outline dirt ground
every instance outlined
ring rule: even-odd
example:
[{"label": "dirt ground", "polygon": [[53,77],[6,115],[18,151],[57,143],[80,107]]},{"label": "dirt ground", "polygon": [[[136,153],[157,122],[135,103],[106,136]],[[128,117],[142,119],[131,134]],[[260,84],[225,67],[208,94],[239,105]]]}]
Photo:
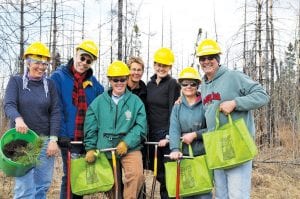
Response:
[{"label": "dirt ground", "polygon": [[[252,181],[252,186],[251,199],[295,199],[300,198],[300,158],[288,158],[296,155],[291,152],[287,152],[283,149],[277,148],[276,150],[272,149],[261,151],[259,155],[255,160]],[[52,185],[49,191],[48,196],[49,199],[59,199],[59,188],[61,180],[61,159],[58,157],[55,166],[55,171]],[[0,171],[0,199],[11,199],[13,194],[13,178],[3,176],[5,175]],[[148,186],[147,193],[150,198],[149,188],[150,189],[152,181],[152,172],[146,170],[146,178]],[[95,195],[83,197],[86,199],[105,199],[104,194],[93,194]],[[159,198],[159,183],[157,183],[155,198]]]}]

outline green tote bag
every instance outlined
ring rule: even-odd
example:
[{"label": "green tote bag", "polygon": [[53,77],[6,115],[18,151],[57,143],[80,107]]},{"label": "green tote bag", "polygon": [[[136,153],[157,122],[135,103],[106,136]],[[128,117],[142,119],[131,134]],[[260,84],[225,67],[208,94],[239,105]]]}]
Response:
[{"label": "green tote bag", "polygon": [[230,113],[228,116],[228,123],[224,124],[223,126],[219,127],[219,111],[217,111],[216,118],[216,130],[203,134],[204,145],[207,157],[207,164],[210,169],[227,169],[235,167],[254,158],[257,155],[258,151],[254,141],[247,127],[243,118],[238,119],[233,122]]},{"label": "green tote bag", "polygon": [[[180,162],[180,196],[183,197],[191,196],[201,194],[207,193],[211,192],[213,187],[212,178],[212,172],[208,169],[206,161],[205,155],[200,155],[202,156],[197,156],[192,159],[182,159]],[[176,197],[176,185],[177,165],[177,161],[171,161],[164,164],[165,168],[165,172],[166,184],[169,197]],[[194,157],[193,156],[191,145],[189,145],[189,150],[190,156]]]},{"label": "green tote bag", "polygon": [[72,193],[79,195],[86,195],[99,192],[104,192],[109,190],[113,187],[114,183],[113,171],[110,164],[105,154],[104,153],[100,153],[95,162],[91,164],[86,162],[84,157],[73,159],[71,161],[71,185]]}]

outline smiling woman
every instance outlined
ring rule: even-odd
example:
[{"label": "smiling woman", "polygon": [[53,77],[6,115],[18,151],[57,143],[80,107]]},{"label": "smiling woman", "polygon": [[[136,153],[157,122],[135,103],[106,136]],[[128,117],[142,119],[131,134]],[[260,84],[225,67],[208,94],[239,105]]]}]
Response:
[{"label": "smiling woman", "polygon": [[41,42],[33,42],[26,50],[24,55],[25,63],[25,72],[23,76],[16,75],[11,77],[8,83],[5,95],[4,104],[4,110],[11,123],[11,127],[15,127],[16,133],[27,134],[30,129],[36,132],[41,137],[45,138],[40,155],[39,156],[39,163],[32,169],[28,171],[25,175],[15,178],[14,199],[27,197],[32,198],[38,198],[45,199],[52,180],[55,156],[58,152],[59,148],[56,142],[60,124],[59,102],[58,95],[55,88],[54,82],[46,77],[45,72],[50,60],[50,53],[48,48]]}]

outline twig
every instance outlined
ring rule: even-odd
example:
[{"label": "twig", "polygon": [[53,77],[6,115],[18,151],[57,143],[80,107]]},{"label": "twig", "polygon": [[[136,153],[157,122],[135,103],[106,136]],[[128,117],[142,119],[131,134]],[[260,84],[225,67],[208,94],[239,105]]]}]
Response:
[{"label": "twig", "polygon": [[300,165],[300,162],[292,161],[287,161],[273,160],[265,160],[263,161],[257,160],[253,162],[256,163],[272,163],[285,164]]}]

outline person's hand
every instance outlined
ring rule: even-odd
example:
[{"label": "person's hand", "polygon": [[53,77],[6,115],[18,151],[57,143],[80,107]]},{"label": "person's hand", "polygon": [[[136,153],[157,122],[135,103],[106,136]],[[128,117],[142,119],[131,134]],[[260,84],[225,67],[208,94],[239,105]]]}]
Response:
[{"label": "person's hand", "polygon": [[117,154],[122,156],[122,155],[126,154],[128,149],[126,143],[123,141],[122,141],[117,145],[117,149],[116,150]]},{"label": "person's hand", "polygon": [[17,117],[15,120],[15,127],[17,132],[24,134],[26,134],[29,128],[28,127],[25,123],[22,117]]},{"label": "person's hand", "polygon": [[167,139],[161,139],[158,144],[159,147],[165,147],[169,142],[169,140]]},{"label": "person's hand", "polygon": [[90,150],[88,151],[87,152],[85,158],[86,162],[91,163],[95,162],[96,158],[95,154],[95,150]]},{"label": "person's hand", "polygon": [[56,141],[49,141],[46,153],[48,157],[54,156],[58,153],[59,149],[58,145]]},{"label": "person's hand", "polygon": [[225,101],[221,103],[219,107],[220,111],[224,113],[226,115],[230,114],[236,107],[236,102],[235,100],[231,100],[229,101]]},{"label": "person's hand", "polygon": [[180,95],[177,100],[176,100],[174,104],[177,104],[178,105],[182,103],[182,100]]},{"label": "person's hand", "polygon": [[170,159],[175,160],[177,160],[181,158],[182,157],[182,153],[178,151],[173,151],[175,152],[171,152],[170,155]]},{"label": "person's hand", "polygon": [[184,142],[186,144],[191,144],[193,141],[194,140],[198,137],[197,136],[196,132],[189,132],[191,133],[187,133],[182,136],[182,142]]}]

